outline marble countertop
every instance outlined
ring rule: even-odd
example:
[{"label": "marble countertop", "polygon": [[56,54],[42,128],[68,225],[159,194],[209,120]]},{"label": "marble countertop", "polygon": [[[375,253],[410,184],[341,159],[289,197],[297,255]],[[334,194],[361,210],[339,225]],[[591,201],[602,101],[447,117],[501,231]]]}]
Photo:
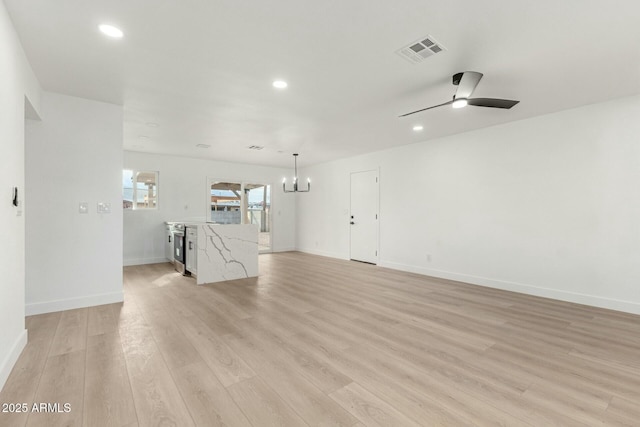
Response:
[{"label": "marble countertop", "polygon": [[167,221],[163,222],[167,225],[182,224],[186,226],[190,226],[209,225],[217,225],[215,226],[221,225],[219,226],[226,225],[242,225],[240,224],[225,224],[213,222],[199,221],[192,221],[186,220],[188,221]]},{"label": "marble countertop", "polygon": [[206,224],[198,226],[197,243],[197,284],[210,283],[258,276],[258,226],[251,224]]},{"label": "marble countertop", "polygon": [[205,221],[193,221],[188,220],[186,221],[165,221],[165,224],[168,225],[179,224],[183,224],[186,226],[193,225],[191,226],[200,225],[204,225],[209,224]]}]

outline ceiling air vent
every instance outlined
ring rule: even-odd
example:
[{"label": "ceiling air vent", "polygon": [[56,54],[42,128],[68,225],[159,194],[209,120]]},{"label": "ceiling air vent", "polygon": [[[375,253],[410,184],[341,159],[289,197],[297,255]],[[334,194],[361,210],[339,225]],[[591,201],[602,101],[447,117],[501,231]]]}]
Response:
[{"label": "ceiling air vent", "polygon": [[248,149],[253,150],[262,150],[264,147],[265,146],[251,145],[247,147]]},{"label": "ceiling air vent", "polygon": [[423,37],[396,51],[398,54],[412,63],[416,64],[421,62],[427,58],[447,49],[443,45],[438,42],[430,35]]},{"label": "ceiling air vent", "polygon": [[209,148],[212,146],[208,144],[197,144],[196,147],[201,148]]}]

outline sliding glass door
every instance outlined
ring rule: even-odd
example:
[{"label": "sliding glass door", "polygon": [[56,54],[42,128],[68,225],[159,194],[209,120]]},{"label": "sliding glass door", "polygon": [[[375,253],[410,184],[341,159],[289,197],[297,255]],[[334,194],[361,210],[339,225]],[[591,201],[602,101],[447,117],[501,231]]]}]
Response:
[{"label": "sliding glass door", "polygon": [[240,183],[217,181],[212,181],[209,186],[210,194],[210,206],[209,221],[214,223],[223,224],[242,224],[242,184]]},{"label": "sliding glass door", "polygon": [[271,214],[271,186],[267,184],[256,184],[209,179],[207,188],[208,214],[207,212],[208,221],[219,224],[255,224],[259,230],[259,249],[261,253],[272,251]]},{"label": "sliding glass door", "polygon": [[245,184],[245,193],[247,196],[246,200],[245,223],[256,224],[259,228],[259,252],[271,252],[271,218],[270,185],[260,184]]}]

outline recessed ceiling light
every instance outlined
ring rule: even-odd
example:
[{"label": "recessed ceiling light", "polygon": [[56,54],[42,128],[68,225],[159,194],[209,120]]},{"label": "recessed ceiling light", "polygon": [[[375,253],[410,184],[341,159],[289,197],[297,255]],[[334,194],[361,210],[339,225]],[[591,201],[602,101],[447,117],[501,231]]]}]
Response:
[{"label": "recessed ceiling light", "polygon": [[150,127],[158,127],[159,125],[158,123],[152,122],[147,122],[146,125]]},{"label": "recessed ceiling light", "polygon": [[455,108],[462,108],[467,106],[468,104],[468,103],[467,99],[461,98],[460,99],[456,99],[452,104],[452,107]]},{"label": "recessed ceiling light", "polygon": [[273,87],[280,89],[283,89],[287,87],[288,85],[286,81],[281,80],[277,80],[272,83]]},{"label": "recessed ceiling light", "polygon": [[103,24],[99,26],[100,31],[104,34],[112,38],[122,38],[123,36],[123,31],[118,28],[111,25]]},{"label": "recessed ceiling light", "polygon": [[413,128],[414,131],[418,132],[423,130],[425,128],[421,125],[415,125]]}]

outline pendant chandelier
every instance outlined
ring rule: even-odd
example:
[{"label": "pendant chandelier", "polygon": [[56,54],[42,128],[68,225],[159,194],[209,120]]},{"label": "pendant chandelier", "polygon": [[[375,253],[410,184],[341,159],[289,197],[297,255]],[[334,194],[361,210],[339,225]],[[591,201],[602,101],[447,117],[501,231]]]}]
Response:
[{"label": "pendant chandelier", "polygon": [[310,190],[310,179],[307,180],[307,189],[303,190],[298,189],[298,184],[297,163],[297,159],[298,153],[293,153],[294,159],[294,172],[295,174],[293,180],[293,189],[291,190],[287,190],[286,185],[286,178],[283,179],[283,190],[285,193],[300,192],[309,192]]}]

